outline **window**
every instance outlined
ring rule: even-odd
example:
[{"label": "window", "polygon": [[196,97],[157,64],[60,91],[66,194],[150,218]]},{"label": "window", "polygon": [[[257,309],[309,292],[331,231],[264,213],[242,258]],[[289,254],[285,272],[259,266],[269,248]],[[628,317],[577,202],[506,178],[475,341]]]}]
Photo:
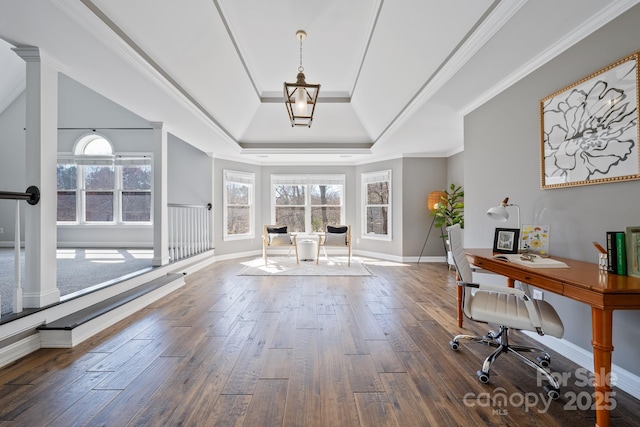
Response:
[{"label": "window", "polygon": [[325,231],[327,225],[336,225],[344,223],[344,175],[319,175],[311,176],[289,175],[272,175],[272,224],[287,225],[292,232],[318,232]]},{"label": "window", "polygon": [[80,224],[106,224],[151,223],[151,163],[149,155],[114,155],[111,144],[108,140],[96,133],[82,137],[77,143],[73,156],[58,159],[57,174],[58,203],[57,210],[57,219],[59,223]]},{"label": "window", "polygon": [[73,222],[77,222],[77,168],[75,163],[67,164],[58,162],[57,169],[57,221]]},{"label": "window", "polygon": [[363,237],[391,240],[391,170],[387,170],[362,174],[363,214]]},{"label": "window", "polygon": [[224,217],[223,221],[224,235],[224,240],[230,240],[255,237],[255,228],[254,213],[255,197],[254,193],[255,181],[255,174],[251,173],[224,170]]},{"label": "window", "polygon": [[151,165],[146,163],[145,159],[133,158],[121,158],[116,160],[116,165],[121,167],[119,168],[121,179],[119,196],[121,211],[120,211],[122,222],[151,222],[151,184],[152,180],[151,169]]}]

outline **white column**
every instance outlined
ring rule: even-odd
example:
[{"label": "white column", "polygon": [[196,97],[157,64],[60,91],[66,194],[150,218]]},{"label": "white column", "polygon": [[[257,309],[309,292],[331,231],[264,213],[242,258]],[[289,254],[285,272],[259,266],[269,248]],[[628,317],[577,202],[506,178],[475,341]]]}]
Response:
[{"label": "white column", "polygon": [[56,284],[57,274],[56,256],[57,238],[57,183],[56,176],[57,154],[57,139],[58,71],[37,47],[12,49],[26,62],[26,184],[37,186],[40,191],[40,202],[35,205],[24,204],[25,218],[25,276],[23,294],[23,304],[25,308],[38,308],[60,301],[60,292]]},{"label": "white column", "polygon": [[154,235],[154,255],[152,263],[155,266],[161,266],[169,263],[168,233],[168,193],[167,186],[168,182],[167,173],[167,133],[162,122],[149,122],[153,130],[153,213]]}]

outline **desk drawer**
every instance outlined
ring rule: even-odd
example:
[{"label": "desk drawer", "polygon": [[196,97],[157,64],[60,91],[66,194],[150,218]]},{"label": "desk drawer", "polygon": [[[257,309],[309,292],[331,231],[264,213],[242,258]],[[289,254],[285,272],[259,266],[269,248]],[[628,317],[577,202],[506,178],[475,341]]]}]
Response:
[{"label": "desk drawer", "polygon": [[555,281],[533,274],[523,274],[521,278],[517,278],[515,279],[528,284],[532,286],[537,287],[541,289],[546,290],[559,294],[563,294],[563,283]]},{"label": "desk drawer", "polygon": [[536,287],[556,293],[561,294],[563,293],[563,286],[562,282],[550,279],[531,270],[526,270],[507,262],[497,260],[477,259],[471,259],[473,264],[479,267],[531,285]]}]

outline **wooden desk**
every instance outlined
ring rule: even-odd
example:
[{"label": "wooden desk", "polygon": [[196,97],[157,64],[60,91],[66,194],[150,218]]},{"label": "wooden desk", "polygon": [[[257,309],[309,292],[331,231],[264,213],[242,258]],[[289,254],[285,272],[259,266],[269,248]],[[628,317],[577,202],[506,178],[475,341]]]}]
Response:
[{"label": "wooden desk", "polygon": [[[592,316],[592,342],[594,358],[594,379],[596,414],[596,426],[609,427],[611,386],[608,381],[611,369],[612,343],[612,310],[631,309],[640,309],[640,278],[610,274],[599,269],[597,264],[556,257],[552,257],[566,263],[570,268],[550,268],[544,269],[532,268],[494,259],[492,249],[465,249],[469,262],[478,267],[507,277],[509,287],[517,280],[566,297],[590,305]],[[462,326],[461,290],[459,288],[458,299],[458,324]]]}]

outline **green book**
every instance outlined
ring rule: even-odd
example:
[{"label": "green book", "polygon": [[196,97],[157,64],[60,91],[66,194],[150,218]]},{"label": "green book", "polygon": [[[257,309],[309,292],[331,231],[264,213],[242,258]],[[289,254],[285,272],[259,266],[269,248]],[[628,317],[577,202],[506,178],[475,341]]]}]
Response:
[{"label": "green book", "polygon": [[625,236],[625,232],[617,232],[615,238],[616,236],[616,273],[619,275],[626,275],[627,273],[626,251]]}]

